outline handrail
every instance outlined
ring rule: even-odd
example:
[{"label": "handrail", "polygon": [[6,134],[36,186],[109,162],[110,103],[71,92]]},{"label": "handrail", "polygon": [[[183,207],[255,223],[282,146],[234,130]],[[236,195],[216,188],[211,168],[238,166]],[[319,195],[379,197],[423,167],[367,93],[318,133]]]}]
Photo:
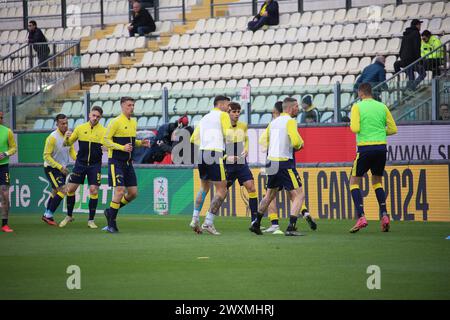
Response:
[{"label": "handrail", "polygon": [[13,55],[17,53],[19,51],[23,49],[29,45],[30,44],[26,43],[21,46],[16,50],[8,54],[8,55],[4,57],[0,57],[0,61],[4,61],[9,58]]},{"label": "handrail", "polygon": [[[448,40],[440,46],[434,50],[419,58],[404,68],[393,75],[389,78],[373,87],[372,90],[375,90],[385,85],[390,81],[406,71],[407,70],[413,67],[418,63],[424,60],[430,55],[438,51],[444,49],[444,54],[446,51],[446,45],[450,43],[450,40]],[[350,107],[356,102],[360,100],[361,99],[357,98],[353,100],[341,110],[346,110]]]},{"label": "handrail", "polygon": [[[43,61],[39,64],[31,68],[21,72],[15,77],[0,85],[0,96],[2,95],[1,92],[3,90],[9,86],[25,77],[27,75],[37,70],[41,70],[43,68],[48,68],[44,66],[49,62],[56,59],[57,58],[64,55],[67,52],[75,47],[79,46],[80,42],[78,41],[69,41],[65,42],[61,42],[59,43],[63,43],[71,45],[60,52],[49,57],[45,60]],[[79,69],[77,68],[73,68],[73,70]]]}]

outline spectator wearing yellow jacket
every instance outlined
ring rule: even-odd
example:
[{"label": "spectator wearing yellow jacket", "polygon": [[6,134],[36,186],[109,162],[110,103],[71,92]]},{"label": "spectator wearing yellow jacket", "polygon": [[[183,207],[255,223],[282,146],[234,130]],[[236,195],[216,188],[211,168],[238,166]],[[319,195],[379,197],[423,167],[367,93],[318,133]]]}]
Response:
[{"label": "spectator wearing yellow jacket", "polygon": [[431,70],[433,74],[433,77],[440,75],[440,67],[443,63],[445,51],[439,38],[431,34],[432,33],[428,30],[423,31],[421,37],[422,38],[421,45],[421,56],[425,57],[424,62],[424,66],[426,70]]}]

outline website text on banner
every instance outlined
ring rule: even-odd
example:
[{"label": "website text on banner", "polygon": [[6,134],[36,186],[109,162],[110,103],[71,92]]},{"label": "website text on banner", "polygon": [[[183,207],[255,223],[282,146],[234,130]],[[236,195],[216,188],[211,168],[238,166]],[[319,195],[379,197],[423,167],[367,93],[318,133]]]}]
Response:
[{"label": "website text on banner", "polygon": [[[449,165],[413,165],[409,166],[387,166],[384,175],[383,183],[386,194],[388,211],[391,215],[393,220],[420,221],[450,221],[449,172]],[[350,195],[349,183],[351,167],[324,167],[322,168],[298,168],[304,187],[307,207],[314,218],[327,219],[355,219],[355,209]],[[228,196],[220,210],[220,216],[249,216],[246,201],[245,188],[241,188],[236,182],[229,190]],[[370,179],[365,175],[362,186],[366,216],[370,220],[379,220],[379,214],[378,205]],[[285,191],[278,193],[277,199],[280,217],[285,218],[289,216],[290,205]],[[252,172],[255,178],[255,182],[260,200],[265,191],[266,175],[258,168],[253,168]],[[199,178],[196,170],[194,176],[194,196],[199,189]],[[204,207],[208,207],[213,193],[210,194],[204,203]]]}]

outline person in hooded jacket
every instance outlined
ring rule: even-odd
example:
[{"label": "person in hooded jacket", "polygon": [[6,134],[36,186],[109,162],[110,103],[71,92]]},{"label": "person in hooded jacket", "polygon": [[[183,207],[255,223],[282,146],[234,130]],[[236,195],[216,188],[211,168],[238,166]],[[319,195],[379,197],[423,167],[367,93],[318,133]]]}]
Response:
[{"label": "person in hooded jacket", "polygon": [[[404,31],[403,35],[399,54],[400,56],[400,60],[394,63],[394,67],[395,73],[399,72],[401,68],[405,68],[412,63],[421,57],[421,36],[420,31],[422,20],[414,19],[409,27]],[[408,79],[407,90],[414,91],[417,87],[420,82],[425,78],[426,74],[425,70],[422,64],[419,62],[413,67],[408,68],[405,72],[406,72]],[[420,75],[415,79],[415,71]]]}]

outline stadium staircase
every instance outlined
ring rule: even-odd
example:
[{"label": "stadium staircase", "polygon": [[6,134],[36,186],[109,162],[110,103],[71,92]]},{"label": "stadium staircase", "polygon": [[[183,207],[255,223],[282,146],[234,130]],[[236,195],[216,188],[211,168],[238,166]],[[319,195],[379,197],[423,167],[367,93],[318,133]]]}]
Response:
[{"label": "stadium staircase", "polygon": [[[194,28],[200,19],[207,19],[211,16],[210,0],[203,0],[202,3],[192,7],[185,15],[186,23],[174,26],[171,32],[164,32],[159,34],[159,38],[155,40],[149,38],[144,48],[138,48],[131,52],[130,55],[120,57],[119,63],[108,66],[107,70],[103,73],[96,73],[93,78],[93,81],[83,81],[80,86],[73,87],[64,94],[55,99],[55,103],[43,105],[27,122],[23,129],[29,129],[33,128],[36,117],[48,119],[54,116],[61,109],[65,101],[82,100],[84,93],[90,89],[94,85],[102,85],[113,79],[117,76],[117,72],[122,68],[129,69],[142,60],[146,52],[151,51],[156,52],[163,46],[168,44],[172,35],[176,34],[181,35]],[[95,39],[99,41],[112,35],[117,27],[118,24],[106,25],[104,29],[95,31],[91,36],[80,39],[80,47],[82,52],[88,48],[90,42]],[[236,2],[238,0],[216,0],[213,2],[217,5],[214,9],[214,16],[217,17],[225,16],[228,11],[226,4]],[[182,13],[178,16],[182,20]]]}]

